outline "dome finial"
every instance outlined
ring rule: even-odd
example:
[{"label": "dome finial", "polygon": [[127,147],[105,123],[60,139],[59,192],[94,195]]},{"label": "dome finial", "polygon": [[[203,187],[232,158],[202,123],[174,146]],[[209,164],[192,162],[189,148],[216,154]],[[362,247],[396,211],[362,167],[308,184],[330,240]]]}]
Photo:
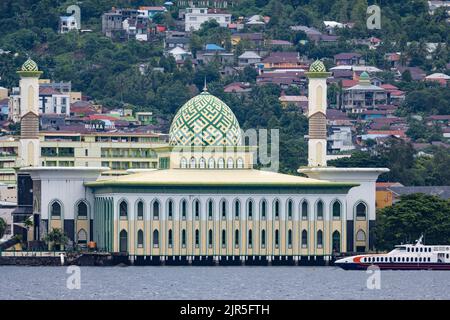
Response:
[{"label": "dome finial", "polygon": [[204,79],[204,83],[203,92],[207,92],[207,88],[206,75],[205,75]]}]

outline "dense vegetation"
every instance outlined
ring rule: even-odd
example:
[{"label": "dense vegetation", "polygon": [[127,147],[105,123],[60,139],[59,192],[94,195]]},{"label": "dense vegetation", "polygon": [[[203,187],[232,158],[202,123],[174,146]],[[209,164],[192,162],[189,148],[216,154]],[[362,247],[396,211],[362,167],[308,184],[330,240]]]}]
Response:
[{"label": "dense vegetation", "polygon": [[[200,90],[206,77],[210,91],[224,100],[233,110],[243,128],[280,129],[280,149],[281,171],[295,173],[298,166],[306,164],[306,144],[303,137],[307,132],[307,120],[297,110],[290,108],[283,109],[278,100],[280,89],[273,86],[255,87],[255,71],[250,68],[233,77],[221,77],[216,63],[193,70],[189,62],[177,69],[174,59],[163,57],[162,40],[145,43],[131,40],[125,43],[116,43],[101,35],[101,14],[113,7],[135,7],[141,5],[158,5],[165,1],[131,0],[85,0],[80,3],[83,29],[93,29],[91,33],[71,33],[60,35],[57,31],[59,17],[73,1],[55,0],[2,0],[0,4],[0,48],[12,53],[0,55],[0,85],[10,87],[18,85],[18,77],[15,72],[29,55],[36,61],[44,72],[43,77],[59,81],[71,81],[74,90],[78,90],[107,107],[119,107],[126,105],[138,110],[152,111],[170,121],[178,107]],[[382,30],[368,31],[365,27],[367,5],[375,1],[357,0],[285,0],[240,0],[237,5],[230,9],[234,17],[247,16],[255,14],[269,15],[272,19],[264,31],[266,38],[291,40],[301,54],[311,58],[329,58],[324,60],[328,66],[334,54],[348,50],[362,52],[368,63],[385,69],[384,55],[388,52],[403,51],[413,66],[419,66],[427,70],[443,71],[450,57],[449,50],[444,46],[439,46],[431,59],[427,59],[426,42],[436,42],[447,43],[450,29],[445,20],[445,11],[439,10],[432,16],[428,14],[428,8],[425,0],[411,0],[405,1],[387,0],[381,1],[382,15]],[[384,152],[386,156],[360,155],[370,161],[361,161],[361,165],[372,163],[387,166],[393,170],[384,179],[398,179],[406,184],[435,183],[447,183],[449,177],[440,177],[437,166],[448,167],[448,153],[442,164],[423,158],[414,159],[411,152],[405,153],[407,167],[402,168],[402,162],[396,160],[397,150]],[[400,89],[411,91],[403,108],[403,113],[419,112],[426,114],[449,114],[449,91],[414,85],[406,76]],[[323,29],[322,20],[336,20],[342,22],[355,22],[355,28],[337,31],[342,40],[334,44],[299,43],[307,37],[303,32],[292,32],[288,26],[302,24]],[[208,23],[192,36],[191,43],[193,54],[209,41],[231,48],[230,32],[214,23]],[[253,93],[248,97],[238,97],[223,93],[223,86],[234,81],[248,81],[253,83]],[[364,38],[374,35],[383,39],[383,44],[376,50],[370,50],[366,47],[352,43],[352,39]],[[179,10],[174,6],[168,14],[157,17],[156,22],[165,24],[171,28]],[[416,125],[417,137],[432,141],[435,135],[422,132],[424,128]],[[236,54],[251,47],[248,43],[243,42],[236,48]],[[156,71],[154,67],[164,67],[164,72]],[[393,79],[392,74],[386,72],[386,79]],[[360,156],[356,154],[349,162]]]},{"label": "dense vegetation", "polygon": [[378,250],[390,250],[396,245],[403,243],[412,243],[416,240],[423,234],[426,243],[435,245],[442,244],[448,244],[450,241],[450,201],[441,199],[440,197],[421,194],[410,195],[402,196],[400,201],[389,207],[382,209],[377,215],[377,224],[375,232],[377,247]]},{"label": "dense vegetation", "polygon": [[405,185],[418,185],[422,186],[445,185],[450,185],[450,172],[448,169],[450,165],[450,154],[446,148],[442,147],[433,147],[428,151],[430,155],[426,154],[421,156],[416,156],[413,148],[411,144],[399,139],[392,138],[383,145],[376,148],[373,153],[363,152],[356,152],[349,158],[344,158],[327,162],[330,166],[345,167],[386,167],[390,169],[390,172],[381,175],[379,181],[392,181],[399,182]]},{"label": "dense vegetation", "polygon": [[3,237],[6,230],[7,224],[6,226],[6,221],[2,218],[0,218],[0,238],[2,238]]}]

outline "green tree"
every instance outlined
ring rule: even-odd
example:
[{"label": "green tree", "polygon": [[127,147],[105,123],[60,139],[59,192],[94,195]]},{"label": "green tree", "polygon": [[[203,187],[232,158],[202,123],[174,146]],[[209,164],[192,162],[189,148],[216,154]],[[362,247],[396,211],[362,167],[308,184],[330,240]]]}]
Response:
[{"label": "green tree", "polygon": [[6,230],[7,225],[5,220],[2,218],[0,218],[0,237],[1,239],[4,235]]},{"label": "green tree", "polygon": [[376,237],[376,248],[380,250],[389,250],[400,243],[411,242],[418,238],[423,234],[427,243],[432,244],[448,244],[450,241],[450,201],[442,199],[436,196],[432,196],[423,194],[414,194],[401,197],[400,201],[389,207],[383,209],[377,214]]},{"label": "green tree", "polygon": [[66,245],[67,244],[69,239],[68,238],[66,234],[58,228],[54,228],[46,235],[45,240],[50,246],[57,249],[57,250],[62,246]]}]

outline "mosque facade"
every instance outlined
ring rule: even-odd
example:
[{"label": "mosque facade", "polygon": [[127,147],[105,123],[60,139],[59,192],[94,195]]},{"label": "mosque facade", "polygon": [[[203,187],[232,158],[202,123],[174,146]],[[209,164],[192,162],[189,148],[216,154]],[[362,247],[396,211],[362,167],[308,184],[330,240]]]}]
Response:
[{"label": "mosque facade", "polygon": [[[298,170],[302,177],[254,169],[254,148],[243,145],[243,136],[238,121],[229,106],[206,90],[186,102],[176,113],[170,129],[170,168],[162,170],[130,170],[127,175],[115,177],[101,177],[101,172],[108,168],[78,167],[40,167],[27,160],[28,165],[19,171],[24,180],[28,179],[32,198],[33,238],[38,241],[54,228],[62,229],[74,243],[82,246],[93,240],[99,250],[125,255],[136,261],[180,262],[185,261],[233,261],[250,263],[254,261],[327,262],[335,255],[350,252],[363,252],[372,247],[371,231],[375,222],[375,182],[379,174],[388,170],[381,168],[333,168],[326,165],[326,122],[327,72],[322,62],[316,61],[307,73],[309,80],[309,107],[308,166]],[[26,159],[33,159],[32,151],[28,151]]]}]

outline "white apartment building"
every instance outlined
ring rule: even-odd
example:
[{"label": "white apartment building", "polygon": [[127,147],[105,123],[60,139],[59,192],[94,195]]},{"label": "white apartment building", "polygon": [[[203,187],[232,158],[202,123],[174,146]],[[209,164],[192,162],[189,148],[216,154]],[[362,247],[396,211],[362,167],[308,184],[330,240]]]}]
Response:
[{"label": "white apartment building", "polygon": [[[39,114],[64,114],[68,116],[70,115],[70,109],[71,97],[70,92],[62,92],[51,87],[39,87]],[[21,95],[19,87],[14,87],[10,96],[9,105],[9,119],[15,122],[21,121],[20,120],[22,113],[20,106]]]},{"label": "white apartment building", "polygon": [[227,27],[230,22],[231,24],[231,14],[223,12],[223,11],[215,9],[201,8],[187,8],[185,16],[185,31],[195,31],[200,29],[201,24],[207,21],[212,20],[216,20],[221,27]]}]

